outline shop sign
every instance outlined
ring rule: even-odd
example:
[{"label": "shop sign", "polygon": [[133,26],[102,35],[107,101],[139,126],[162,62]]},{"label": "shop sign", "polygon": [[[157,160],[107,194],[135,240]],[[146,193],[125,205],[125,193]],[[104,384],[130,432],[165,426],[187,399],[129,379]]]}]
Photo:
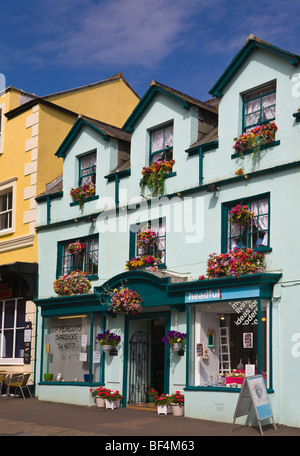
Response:
[{"label": "shop sign", "polygon": [[259,426],[261,434],[263,435],[263,433],[261,425],[261,421],[272,418],[274,428],[276,431],[276,426],[274,421],[273,414],[267,393],[265,383],[262,375],[253,375],[245,378],[239,396],[234,416],[232,427],[232,432],[236,418],[247,415],[246,427],[247,426],[249,419],[251,408],[253,406]]},{"label": "shop sign", "polygon": [[259,297],[259,286],[255,285],[251,285],[247,286],[241,286],[221,288],[215,288],[206,290],[196,291],[190,291],[185,293],[185,303],[191,303],[213,301],[217,301],[245,299]]}]

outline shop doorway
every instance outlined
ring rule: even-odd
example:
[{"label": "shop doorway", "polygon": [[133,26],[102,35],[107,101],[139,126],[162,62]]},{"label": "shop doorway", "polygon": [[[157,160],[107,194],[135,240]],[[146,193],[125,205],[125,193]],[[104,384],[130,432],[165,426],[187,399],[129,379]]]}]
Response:
[{"label": "shop doorway", "polygon": [[165,334],[166,330],[166,318],[162,317],[160,318],[149,318],[132,321],[129,327],[130,330],[128,358],[128,395],[127,402],[130,404],[141,404],[147,402],[147,393],[148,387],[152,387],[160,393],[167,392],[168,386],[168,379],[169,377],[167,368],[168,364],[165,353],[165,347],[161,340]]}]

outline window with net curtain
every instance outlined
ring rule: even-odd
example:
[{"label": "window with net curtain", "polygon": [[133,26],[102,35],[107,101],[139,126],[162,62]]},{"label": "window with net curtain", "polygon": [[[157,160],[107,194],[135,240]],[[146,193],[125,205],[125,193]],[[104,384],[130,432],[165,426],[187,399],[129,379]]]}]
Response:
[{"label": "window with net curtain", "polygon": [[165,160],[170,161],[173,157],[173,124],[151,131],[151,163],[161,160]]},{"label": "window with net curtain", "polygon": [[[59,248],[60,252],[59,258],[61,258],[61,263],[59,266],[59,275],[64,275],[69,274],[73,271],[80,270],[84,272],[87,277],[92,277],[98,275],[98,235],[95,236],[85,237],[70,240],[59,244]],[[70,243],[74,242],[78,241],[84,244],[84,249],[79,254],[75,255],[70,253],[68,249]]]},{"label": "window with net curtain", "polygon": [[[156,258],[160,258],[160,263],[165,265],[166,259],[165,251],[166,247],[166,221],[164,217],[159,219],[153,220],[141,224],[135,236],[135,255],[151,255]],[[154,232],[156,236],[154,243],[147,247],[143,246],[142,247],[137,245],[137,237],[139,233],[148,229]]]},{"label": "window with net curtain", "polygon": [[[270,212],[269,196],[267,195],[261,197],[249,200],[246,199],[227,206],[228,213],[227,214],[228,223],[227,242],[227,250],[231,250],[237,248],[245,248],[260,249],[262,250],[269,247],[269,210]],[[250,211],[254,213],[254,217],[249,225],[242,227],[232,224],[230,218],[229,211],[233,209],[238,204],[247,205]]]},{"label": "window with net curtain", "polygon": [[243,131],[247,131],[255,126],[260,125],[264,123],[271,122],[275,120],[276,110],[276,82],[269,84],[264,87],[254,91],[252,91],[244,95],[243,99],[244,103]]},{"label": "window with net curtain", "polygon": [[93,152],[85,155],[81,157],[80,158],[79,184],[79,185],[88,184],[93,183],[91,184],[96,184],[96,153],[95,151]]}]

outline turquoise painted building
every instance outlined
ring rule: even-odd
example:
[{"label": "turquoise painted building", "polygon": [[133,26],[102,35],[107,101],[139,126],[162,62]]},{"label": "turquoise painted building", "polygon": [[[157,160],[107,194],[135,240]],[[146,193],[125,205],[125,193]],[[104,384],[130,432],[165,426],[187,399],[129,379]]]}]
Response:
[{"label": "turquoise painted building", "polygon": [[[262,375],[276,422],[290,426],[300,426],[298,382],[300,347],[298,288],[300,283],[296,233],[300,226],[299,203],[300,189],[299,72],[300,57],[249,36],[246,43],[211,89],[211,98],[205,103],[154,81],[121,129],[84,117],[79,118],[55,154],[65,159],[63,175],[48,186],[47,191],[37,198],[39,210],[39,266],[38,335],[36,373],[36,395],[43,400],[93,405],[90,389],[102,385],[121,392],[124,396],[123,405],[146,401],[147,385],[162,393],[185,392],[185,416],[224,422],[232,422],[244,375],[249,372]],[[163,195],[153,194],[147,186],[141,193],[140,181],[142,169],[160,160],[174,160],[171,171],[165,175]],[[83,270],[92,285],[89,293],[60,296],[54,292],[53,284],[56,279],[78,269]],[[143,300],[141,312],[135,315],[110,311],[111,293],[122,287],[135,291]],[[257,268],[249,273],[222,275],[222,268],[233,264],[226,254],[231,251],[245,253],[245,249],[265,261],[265,267]],[[117,350],[106,354],[96,342],[96,334],[108,329],[122,337]],[[160,340],[171,330],[187,334],[186,342],[178,353]],[[235,225],[230,212],[240,204],[249,208],[251,220],[243,226]],[[92,184],[92,191],[82,202],[73,200],[69,192],[83,183]],[[249,135],[251,129],[257,145],[244,147],[241,156],[233,146],[241,134]],[[267,141],[258,144],[258,127],[271,124],[277,126]],[[157,268],[145,267],[134,268],[146,254],[158,259]],[[155,233],[153,244],[145,245],[140,242],[140,234],[150,228]],[[77,256],[69,252],[69,245],[77,241],[85,246]],[[206,271],[212,254],[215,260],[214,273]],[[44,373],[53,373],[54,380],[45,382]]]}]

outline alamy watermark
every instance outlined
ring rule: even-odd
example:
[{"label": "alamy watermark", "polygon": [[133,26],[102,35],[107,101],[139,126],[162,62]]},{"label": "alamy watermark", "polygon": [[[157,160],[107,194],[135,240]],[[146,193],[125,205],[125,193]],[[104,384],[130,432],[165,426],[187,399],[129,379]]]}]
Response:
[{"label": "alamy watermark", "polygon": [[0,94],[6,87],[6,82],[5,75],[2,73],[0,73]]}]

